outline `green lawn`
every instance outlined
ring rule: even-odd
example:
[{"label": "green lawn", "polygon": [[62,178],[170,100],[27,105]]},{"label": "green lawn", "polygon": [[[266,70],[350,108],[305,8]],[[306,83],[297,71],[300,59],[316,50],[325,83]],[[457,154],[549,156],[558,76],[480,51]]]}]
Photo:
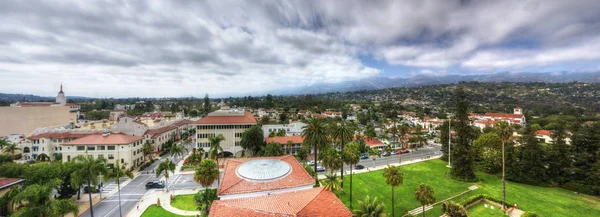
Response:
[{"label": "green lawn", "polygon": [[185,217],[187,216],[178,215],[167,211],[161,207],[154,205],[152,205],[146,209],[142,215],[142,217]]},{"label": "green lawn", "polygon": [[197,205],[194,199],[194,194],[191,194],[187,195],[180,195],[176,196],[171,202],[171,205],[176,208],[179,209],[189,211],[197,211]]},{"label": "green lawn", "polygon": [[[476,194],[487,194],[501,199],[501,179],[496,176],[478,172],[477,175],[481,180],[475,183],[462,182],[449,178],[447,174],[446,162],[439,160],[432,160],[426,162],[402,166],[401,170],[404,174],[404,183],[395,189],[395,208],[397,217],[421,205],[414,199],[414,193],[418,184],[423,183],[429,184],[434,188],[435,196],[438,201],[448,198],[466,190],[470,185],[479,185],[478,189],[453,200],[457,202]],[[518,204],[519,209],[535,212],[542,216],[600,216],[600,198],[587,195],[576,195],[571,191],[559,188],[541,187],[515,183],[507,182],[507,201]],[[353,207],[357,208],[358,200],[362,200],[367,195],[378,198],[386,203],[386,212],[391,213],[391,187],[385,184],[382,170],[358,174],[353,176]],[[349,207],[349,176],[344,176],[344,187],[345,195],[340,195],[340,199]],[[439,205],[426,212],[426,216],[438,216],[442,214]]]},{"label": "green lawn", "polygon": [[468,209],[469,215],[475,217],[498,217],[505,216],[504,214],[499,207],[494,207],[494,210],[490,208],[494,206],[488,205],[487,209],[484,205],[486,203],[480,203],[473,206]]}]

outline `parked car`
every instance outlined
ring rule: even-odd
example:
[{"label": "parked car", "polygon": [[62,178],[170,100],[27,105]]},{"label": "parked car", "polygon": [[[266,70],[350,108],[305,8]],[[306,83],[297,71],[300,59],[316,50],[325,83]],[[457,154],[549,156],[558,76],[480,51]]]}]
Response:
[{"label": "parked car", "polygon": [[165,187],[164,182],[160,181],[154,181],[152,182],[148,182],[146,185],[146,189],[157,188],[163,188]]},{"label": "parked car", "polygon": [[317,168],[316,172],[324,172],[325,170],[325,168],[321,166],[317,166]]},{"label": "parked car", "polygon": [[90,193],[90,188],[92,191],[91,193],[95,193],[99,192],[99,189],[95,186],[91,186],[91,188],[87,186],[84,186],[83,191],[83,193]]},{"label": "parked car", "polygon": [[403,150],[397,151],[396,154],[403,154],[411,152],[407,149],[405,149]]},{"label": "parked car", "polygon": [[385,157],[390,156],[390,152],[385,152],[381,155]]},{"label": "parked car", "polygon": [[361,157],[361,159],[368,159],[369,158],[368,154],[364,153],[366,154],[362,154]]},{"label": "parked car", "polygon": [[355,165],[354,169],[359,170],[366,168],[362,165],[358,164],[356,165]]}]

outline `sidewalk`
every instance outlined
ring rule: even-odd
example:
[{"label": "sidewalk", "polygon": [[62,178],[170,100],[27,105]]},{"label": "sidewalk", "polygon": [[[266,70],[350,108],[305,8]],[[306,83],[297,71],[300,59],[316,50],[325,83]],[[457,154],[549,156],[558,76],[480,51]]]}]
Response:
[{"label": "sidewalk", "polygon": [[[440,158],[443,155],[439,154],[441,155],[433,155],[429,158],[423,158],[419,159],[402,161],[402,163],[394,163],[388,164],[391,165],[396,166],[400,166],[412,164]],[[388,165],[380,165],[382,166],[368,167],[364,168],[366,169],[357,170],[353,169],[351,173],[356,174],[368,172],[379,170],[381,170],[387,167]],[[322,175],[318,175],[319,180],[326,178],[325,174],[320,174]],[[346,176],[349,172],[349,170],[345,170]],[[340,175],[339,171],[334,174]]]},{"label": "sidewalk", "polygon": [[149,206],[157,204],[157,200],[160,199],[161,207],[168,211],[179,215],[190,216],[195,216],[200,214],[200,211],[188,211],[182,210],[175,208],[170,205],[170,196],[193,194],[197,193],[198,191],[203,189],[198,188],[198,189],[172,190],[166,193],[163,189],[159,190],[152,190],[146,193],[140,200],[136,206],[139,205],[139,210],[137,207],[131,210],[126,216],[129,217],[140,217],[143,213]]}]

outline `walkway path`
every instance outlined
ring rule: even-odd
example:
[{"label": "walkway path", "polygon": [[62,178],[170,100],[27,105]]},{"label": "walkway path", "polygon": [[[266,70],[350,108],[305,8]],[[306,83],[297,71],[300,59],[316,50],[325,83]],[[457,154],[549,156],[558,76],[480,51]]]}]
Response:
[{"label": "walkway path", "polygon": [[[467,191],[462,192],[456,195],[441,201],[429,205],[425,205],[425,211],[432,209],[436,205],[444,202],[455,198],[463,195],[478,188],[476,185],[472,185],[474,186],[470,186]],[[409,211],[408,214],[417,215],[423,212],[423,206],[422,206],[420,207],[419,207]]]}]

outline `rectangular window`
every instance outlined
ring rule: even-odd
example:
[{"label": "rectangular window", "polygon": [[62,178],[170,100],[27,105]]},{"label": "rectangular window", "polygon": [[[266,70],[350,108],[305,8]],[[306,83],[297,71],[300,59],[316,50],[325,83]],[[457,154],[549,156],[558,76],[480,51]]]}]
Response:
[{"label": "rectangular window", "polygon": [[85,146],[77,146],[77,151],[84,151],[85,150]]},{"label": "rectangular window", "polygon": [[108,154],[108,159],[114,159],[114,155],[112,154]]},{"label": "rectangular window", "polygon": [[115,150],[115,146],[107,146],[107,150]]},{"label": "rectangular window", "polygon": [[121,162],[121,164],[124,164],[124,159],[122,157]]},{"label": "rectangular window", "polygon": [[98,155],[98,159],[100,159],[104,158],[103,155]]},{"label": "rectangular window", "polygon": [[87,150],[90,151],[94,151],[95,150],[95,146],[87,146]]},{"label": "rectangular window", "polygon": [[105,147],[107,146],[97,146],[98,150],[105,150]]},{"label": "rectangular window", "polygon": [[240,146],[240,142],[235,142],[235,146]]}]

